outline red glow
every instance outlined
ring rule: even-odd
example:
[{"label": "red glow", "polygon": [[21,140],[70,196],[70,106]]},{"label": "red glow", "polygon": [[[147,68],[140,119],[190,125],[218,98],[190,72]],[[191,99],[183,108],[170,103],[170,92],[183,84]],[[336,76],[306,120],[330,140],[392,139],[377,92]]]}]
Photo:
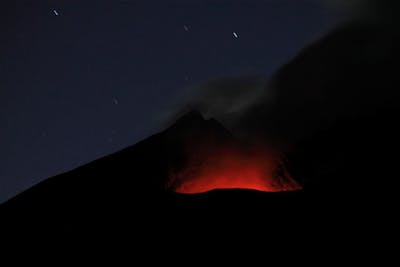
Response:
[{"label": "red glow", "polygon": [[281,164],[273,160],[272,157],[263,152],[251,150],[224,148],[207,155],[196,155],[191,158],[183,168],[170,174],[169,188],[176,192],[190,194],[206,192],[215,189],[250,189],[269,192],[274,192],[300,190],[301,186],[288,175]]}]

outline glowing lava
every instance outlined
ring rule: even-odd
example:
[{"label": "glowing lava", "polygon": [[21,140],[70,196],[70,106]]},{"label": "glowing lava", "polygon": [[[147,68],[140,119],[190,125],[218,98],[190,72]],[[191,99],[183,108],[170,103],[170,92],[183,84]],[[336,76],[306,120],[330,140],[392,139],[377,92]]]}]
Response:
[{"label": "glowing lava", "polygon": [[274,192],[300,190],[301,186],[289,176],[282,163],[276,160],[272,160],[272,156],[268,155],[264,152],[234,148],[224,148],[217,151],[202,153],[192,156],[186,163],[183,168],[171,172],[168,188],[179,193],[191,194],[205,192],[215,189],[250,189],[269,192]]}]

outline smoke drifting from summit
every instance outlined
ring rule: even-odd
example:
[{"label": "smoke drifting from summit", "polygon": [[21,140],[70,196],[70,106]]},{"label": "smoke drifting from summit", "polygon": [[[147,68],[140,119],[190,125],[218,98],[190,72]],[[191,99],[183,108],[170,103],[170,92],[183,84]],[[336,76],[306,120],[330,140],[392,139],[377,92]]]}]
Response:
[{"label": "smoke drifting from summit", "polygon": [[[393,143],[394,123],[397,118],[400,80],[395,67],[400,61],[400,34],[396,26],[397,3],[390,1],[367,1],[353,4],[361,11],[319,40],[304,48],[294,58],[284,65],[268,80],[255,76],[234,77],[211,81],[200,86],[191,91],[181,104],[178,113],[184,113],[190,110],[199,110],[205,117],[218,119],[236,137],[241,147],[253,149],[266,157],[261,157],[261,162],[269,162],[273,173],[279,165],[289,169],[288,173],[303,186],[309,185],[319,187],[319,182],[329,189],[341,176],[348,177],[354,184],[363,185],[357,179],[364,162],[371,162],[370,157],[374,147],[378,147],[376,155],[382,156],[388,148],[380,149],[382,143]],[[243,151],[229,152],[218,150],[219,142],[210,147],[218,152],[215,160],[207,153],[198,164],[189,164],[189,171],[195,166],[213,166],[211,174],[207,170],[203,176],[197,172],[193,180],[214,177],[223,181],[227,178],[240,171],[227,166],[244,166],[242,161]],[[219,159],[228,158],[235,154],[234,164],[221,163],[223,172],[214,172],[218,168],[214,166]],[[187,177],[187,172],[182,171],[179,175]],[[210,184],[204,180],[201,185]],[[254,165],[250,165],[253,174]],[[250,176],[247,173],[239,176]],[[380,165],[375,170],[381,170]]]},{"label": "smoke drifting from summit", "polygon": [[254,75],[241,75],[243,76],[231,77],[209,81],[197,87],[189,88],[181,97],[169,116],[168,120],[174,121],[183,114],[192,110],[199,110],[205,118],[214,118],[223,123],[225,127],[232,129],[238,122],[243,114],[256,103],[265,98],[267,80],[261,77]]},{"label": "smoke drifting from summit", "polygon": [[392,27],[398,19],[394,16],[400,10],[397,1],[372,1],[324,1],[352,11],[353,15],[349,21],[316,42],[305,48],[292,60],[280,68],[271,80],[251,75],[221,79],[208,82],[188,92],[178,110],[178,115],[193,109],[198,110],[206,117],[213,117],[239,137],[252,142],[262,142],[280,146],[294,143],[301,139],[328,128],[339,121],[363,117],[382,109],[397,106],[397,95],[394,85],[399,83],[390,66],[396,65],[399,56],[395,48],[399,46],[399,36],[397,27]]}]

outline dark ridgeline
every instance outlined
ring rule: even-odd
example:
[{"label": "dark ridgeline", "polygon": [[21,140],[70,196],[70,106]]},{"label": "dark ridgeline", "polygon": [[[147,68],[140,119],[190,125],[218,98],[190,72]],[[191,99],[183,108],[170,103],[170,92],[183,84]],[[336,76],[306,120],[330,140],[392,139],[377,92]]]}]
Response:
[{"label": "dark ridgeline", "polygon": [[[235,142],[235,138],[221,125],[214,119],[205,120],[199,112],[190,112],[164,131],[121,151],[60,175],[50,178],[22,193],[2,205],[2,232],[12,239],[44,243],[52,249],[60,247],[64,250],[70,247],[83,253],[101,251],[112,253],[135,247],[136,251],[152,251],[156,249],[172,252],[214,240],[203,251],[217,249],[220,245],[235,248],[241,247],[240,242],[250,242],[251,238],[278,237],[298,230],[293,229],[292,223],[302,210],[298,197],[301,192],[269,193],[241,189],[219,190],[197,195],[185,195],[166,190],[166,184],[170,167],[178,168],[185,163],[187,144],[193,144],[190,153],[195,153],[204,146],[217,146]],[[271,217],[265,215],[264,210],[268,210]]]},{"label": "dark ridgeline", "polygon": [[303,50],[301,54],[282,68],[275,77],[275,84],[279,90],[274,109],[275,112],[283,115],[272,118],[277,136],[287,134],[284,138],[295,144],[288,155],[293,175],[306,187],[311,190],[324,190],[353,194],[356,198],[360,194],[366,196],[391,189],[397,178],[397,164],[398,158],[395,154],[399,147],[399,129],[397,125],[399,114],[400,78],[397,67],[400,61],[400,36],[398,32],[376,26],[353,24],[333,32],[322,40]]},{"label": "dark ridgeline", "polygon": [[[113,247],[115,240],[123,240],[152,250],[156,248],[173,251],[208,239],[208,247],[242,247],[254,239],[262,240],[265,247],[293,246],[301,250],[303,241],[311,237],[311,233],[319,232],[320,236],[313,240],[329,240],[342,237],[342,230],[352,230],[354,238],[366,238],[358,227],[372,217],[386,221],[392,215],[388,211],[392,206],[396,194],[392,194],[397,176],[397,156],[391,153],[398,151],[398,102],[399,77],[396,65],[399,61],[399,35],[381,29],[353,24],[337,30],[305,49],[275,75],[274,84],[278,91],[275,106],[269,107],[273,112],[263,120],[269,121],[270,138],[288,143],[286,154],[288,168],[293,177],[303,185],[304,190],[295,192],[265,193],[248,190],[218,190],[198,195],[180,195],[165,190],[169,166],[179,166],[185,162],[183,151],[186,143],[195,140],[192,153],[204,144],[217,146],[227,142],[234,142],[235,138],[215,120],[205,120],[197,111],[187,114],[168,129],[126,149],[63,174],[50,178],[15,197],[1,206],[2,224],[1,231],[13,236],[34,236],[54,244],[67,244],[84,249],[87,245],[99,247]],[[263,122],[249,113],[249,127],[256,124],[262,127]],[[179,244],[179,248],[171,246],[170,239]]]}]

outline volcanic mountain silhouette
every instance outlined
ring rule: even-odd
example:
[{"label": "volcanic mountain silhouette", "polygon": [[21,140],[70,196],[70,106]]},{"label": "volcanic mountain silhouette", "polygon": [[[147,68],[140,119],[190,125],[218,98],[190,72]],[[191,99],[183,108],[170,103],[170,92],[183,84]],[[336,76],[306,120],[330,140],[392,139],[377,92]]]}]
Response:
[{"label": "volcanic mountain silhouette", "polygon": [[[97,160],[68,172],[50,178],[36,185],[8,201],[5,206],[16,206],[27,211],[38,210],[56,210],[55,206],[62,209],[79,209],[86,206],[96,206],[100,203],[127,202],[138,197],[158,200],[175,191],[183,193],[200,193],[216,189],[253,189],[269,192],[290,191],[302,189],[293,179],[283,172],[270,174],[260,172],[259,176],[253,178],[244,172],[244,177],[236,175],[239,180],[230,185],[230,176],[236,176],[230,172],[222,179],[218,176],[228,168],[232,168],[236,173],[242,168],[251,168],[252,164],[247,167],[242,159],[227,166],[217,158],[227,158],[231,161],[235,160],[230,154],[238,154],[243,151],[234,137],[220,123],[213,119],[204,119],[198,111],[193,111],[186,114],[179,119],[170,127],[164,131],[121,151]],[[207,179],[196,177],[196,173],[203,173],[207,167],[207,174],[212,176],[212,172],[217,172],[217,176]],[[182,187],[187,187],[191,184],[209,183],[213,185],[200,185],[203,189],[190,188],[185,191]],[[194,169],[192,175],[184,172],[189,168]],[[193,154],[197,160],[194,166],[191,161]],[[182,172],[178,178],[172,176],[178,174]],[[268,166],[267,158],[263,164]],[[230,149],[230,153],[226,153],[226,148]],[[218,166],[213,165],[216,161]]]},{"label": "volcanic mountain silhouette", "polygon": [[[265,183],[267,191],[277,192],[281,183],[289,182],[290,190],[279,194],[262,192],[263,188],[254,189],[249,185],[240,190],[243,180],[226,190],[226,181],[222,182],[222,187],[214,186],[200,192],[213,191],[201,194],[179,194],[170,181],[171,169],[175,172],[188,164],[188,154],[205,155],[222,147],[234,147],[238,142],[223,126],[213,119],[204,119],[199,112],[193,111],[185,115],[167,129],[123,150],[67,172],[48,179],[40,183],[11,199],[1,206],[1,211],[4,219],[2,223],[8,234],[16,236],[32,236],[56,244],[62,243],[80,247],[74,242],[83,238],[93,246],[98,242],[104,244],[98,239],[113,240],[108,242],[115,242],[115,238],[120,235],[141,240],[154,237],[158,240],[183,239],[188,242],[187,232],[195,240],[209,236],[221,236],[228,237],[233,230],[243,237],[264,234],[270,231],[256,233],[258,229],[267,227],[263,211],[267,206],[273,217],[284,214],[288,217],[296,216],[296,207],[301,203],[291,204],[291,199],[297,197],[300,186],[283,172],[277,172],[278,184],[272,190],[268,190],[269,182]],[[280,219],[275,222],[268,218],[270,227],[275,224],[287,224]],[[147,231],[145,237],[137,237],[138,231]],[[183,183],[174,179],[173,184]],[[254,179],[253,184],[260,181]]]}]

